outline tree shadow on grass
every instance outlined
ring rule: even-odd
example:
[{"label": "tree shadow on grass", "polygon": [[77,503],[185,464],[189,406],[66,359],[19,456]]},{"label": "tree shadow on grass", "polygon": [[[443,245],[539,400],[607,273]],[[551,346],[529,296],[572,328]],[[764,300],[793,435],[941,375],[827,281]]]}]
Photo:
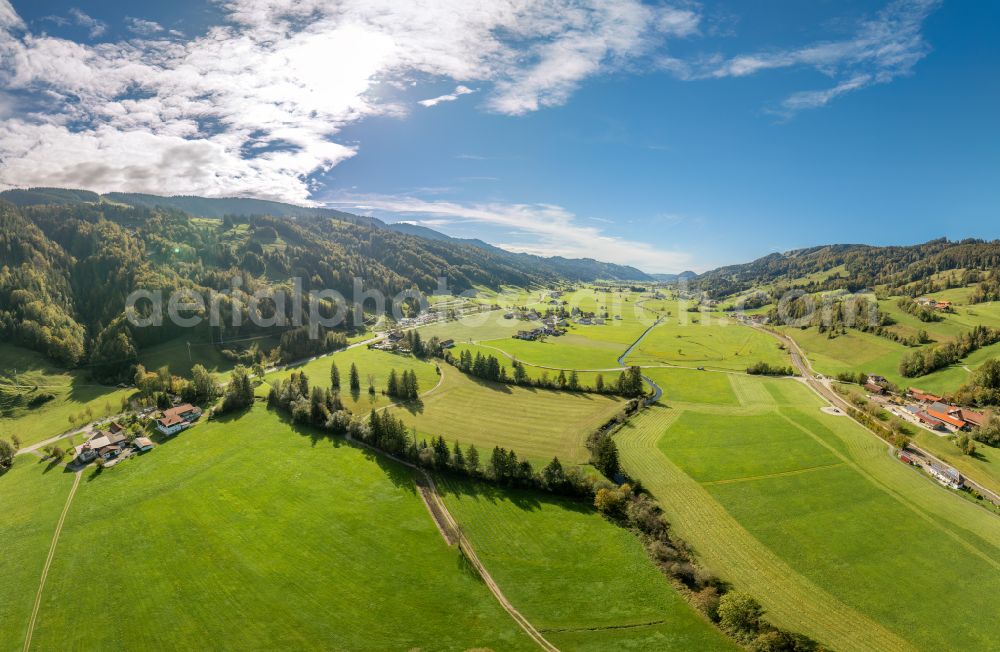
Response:
[{"label": "tree shadow on grass", "polygon": [[355,443],[355,446],[361,450],[366,459],[378,465],[395,488],[403,490],[411,494],[417,494],[417,484],[416,471],[395,460],[388,458],[383,454]]},{"label": "tree shadow on grass", "polygon": [[459,547],[456,562],[457,569],[460,573],[480,583],[485,583],[482,577],[466,556],[463,550]]},{"label": "tree shadow on grass", "polygon": [[287,412],[281,409],[267,408],[270,411],[277,415],[278,419],[292,431],[301,436],[308,437],[314,447],[323,440],[329,440],[335,447],[339,447],[344,442],[343,438],[321,429],[312,425],[295,422]]},{"label": "tree shadow on grass", "polygon": [[466,377],[478,385],[491,390],[502,393],[511,394],[512,390],[509,385],[502,383],[486,380],[470,374],[465,374]]},{"label": "tree shadow on grass", "polygon": [[412,415],[415,416],[424,412],[424,404],[423,400],[419,398],[403,401],[390,403],[390,406],[404,409]]},{"label": "tree shadow on grass", "polygon": [[572,496],[550,493],[540,489],[511,486],[502,486],[493,484],[488,481],[472,479],[448,473],[438,473],[436,476],[445,480],[437,484],[441,495],[453,495],[474,500],[483,500],[495,505],[503,501],[509,501],[523,511],[537,511],[545,505],[553,505],[579,513],[590,513],[595,511],[589,501]]}]

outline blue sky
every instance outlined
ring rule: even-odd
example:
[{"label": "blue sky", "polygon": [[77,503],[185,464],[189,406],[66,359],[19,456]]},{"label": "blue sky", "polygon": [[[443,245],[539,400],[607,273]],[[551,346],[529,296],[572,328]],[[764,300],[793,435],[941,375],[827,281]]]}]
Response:
[{"label": "blue sky", "polygon": [[0,2],[0,186],[53,185],[174,194],[238,195],[327,204],[392,220],[411,220],[459,237],[477,237],[515,250],[598,258],[660,272],[706,269],[788,249],[834,242],[910,244],[938,237],[1000,238],[1000,130],[1000,48],[996,36],[998,3],[919,0],[888,2],[671,2],[563,0],[542,4],[443,0],[420,7],[388,0],[236,0],[214,3],[180,2],[140,8],[125,2]]}]

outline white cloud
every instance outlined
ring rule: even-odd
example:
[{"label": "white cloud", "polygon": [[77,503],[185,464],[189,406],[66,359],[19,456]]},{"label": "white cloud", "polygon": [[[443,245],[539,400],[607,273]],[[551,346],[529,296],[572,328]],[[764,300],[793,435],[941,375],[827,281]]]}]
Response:
[{"label": "white cloud", "polygon": [[77,8],[71,8],[69,12],[76,24],[88,30],[90,38],[97,38],[103,35],[107,32],[108,25],[104,22],[96,19],[90,16]]},{"label": "white cloud", "polygon": [[845,39],[823,41],[792,49],[764,51],[752,54],[743,54],[727,58],[717,55],[689,61],[667,56],[660,57],[659,66],[686,80],[751,76],[764,71],[784,68],[803,67],[812,68],[837,81],[832,87],[818,90],[795,92],[783,101],[779,112],[788,115],[802,109],[824,106],[840,95],[872,85],[887,83],[898,77],[910,74],[917,63],[928,54],[930,48],[922,34],[923,21],[940,5],[940,0],[893,0],[872,18],[860,22],[854,34]]},{"label": "white cloud", "polygon": [[126,17],[127,28],[133,33],[143,36],[149,36],[164,31],[163,26],[154,21],[132,17]]},{"label": "white cloud", "polygon": [[457,100],[459,96],[474,93],[475,91],[463,85],[458,85],[452,93],[443,95],[433,98],[418,101],[419,104],[425,107],[432,107],[443,102],[449,102]]},{"label": "white cloud", "polygon": [[608,234],[598,228],[580,223],[576,216],[560,206],[544,204],[464,203],[445,201],[429,201],[412,197],[368,195],[338,199],[328,202],[336,207],[364,211],[383,211],[408,217],[421,216],[415,223],[440,228],[460,222],[472,222],[507,229],[516,238],[496,245],[508,250],[545,256],[586,257],[626,265],[632,265],[648,272],[675,272],[688,267],[693,257],[688,253],[658,249],[646,242],[633,241]]},{"label": "white cloud", "polygon": [[[26,97],[25,112],[2,121],[0,145],[0,185],[15,186],[72,181],[93,189],[152,190],[165,193],[246,194],[306,202],[311,194],[310,178],[354,153],[354,148],[332,142],[345,125],[372,114],[403,114],[406,106],[393,96],[417,80],[482,82],[488,89],[487,108],[515,115],[564,102],[581,81],[649,53],[663,38],[688,34],[698,26],[696,13],[629,0],[611,3],[600,0],[492,0],[484,3],[461,0],[409,3],[392,0],[233,0],[222,2],[225,22],[190,40],[151,21],[128,19],[136,39],[92,45],[27,32],[8,0],[0,0],[0,89]],[[76,9],[72,17],[96,38],[107,26]],[[471,91],[460,85],[454,93],[423,102],[431,105]]]},{"label": "white cloud", "polygon": [[24,27],[24,23],[14,9],[8,0],[0,0],[0,30],[7,30]]}]

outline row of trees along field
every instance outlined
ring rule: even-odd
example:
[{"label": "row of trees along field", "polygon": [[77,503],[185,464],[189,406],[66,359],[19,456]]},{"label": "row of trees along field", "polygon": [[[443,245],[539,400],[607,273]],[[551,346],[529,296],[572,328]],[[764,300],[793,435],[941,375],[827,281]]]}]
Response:
[{"label": "row of trees along field", "polygon": [[480,351],[473,356],[471,351],[462,350],[457,358],[449,352],[445,353],[444,359],[464,373],[490,381],[523,386],[579,392],[588,392],[618,395],[630,398],[643,395],[645,390],[640,367],[633,366],[621,372],[612,383],[605,383],[603,374],[597,373],[593,386],[586,386],[581,383],[576,370],[560,370],[552,377],[545,369],[538,378],[530,378],[523,363],[515,359],[510,361],[512,372],[508,375],[506,368],[497,357],[491,354],[484,356]]},{"label": "row of trees along field", "polygon": [[[456,441],[450,449],[443,438],[420,439],[415,430],[408,429],[402,420],[387,412],[372,410],[367,417],[360,417],[343,408],[336,382],[339,378],[339,370],[332,364],[331,375],[334,385],[330,387],[311,386],[304,372],[296,372],[272,385],[267,398],[269,406],[289,414],[295,423],[315,427],[335,435],[349,436],[384,451],[430,468],[452,471],[513,485],[538,487],[562,493],[593,495],[593,481],[574,468],[566,470],[556,457],[539,472],[529,462],[512,451],[497,447],[487,460],[481,460],[479,452],[474,445],[464,448]],[[352,378],[358,369],[352,364]]]}]

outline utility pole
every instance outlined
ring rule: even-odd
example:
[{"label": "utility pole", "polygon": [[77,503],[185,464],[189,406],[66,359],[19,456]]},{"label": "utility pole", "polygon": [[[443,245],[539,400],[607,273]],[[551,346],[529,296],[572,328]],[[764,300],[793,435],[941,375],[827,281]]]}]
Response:
[{"label": "utility pole", "polygon": [[191,345],[190,341],[187,341],[187,345],[189,357],[189,362],[193,362],[191,351]]}]

